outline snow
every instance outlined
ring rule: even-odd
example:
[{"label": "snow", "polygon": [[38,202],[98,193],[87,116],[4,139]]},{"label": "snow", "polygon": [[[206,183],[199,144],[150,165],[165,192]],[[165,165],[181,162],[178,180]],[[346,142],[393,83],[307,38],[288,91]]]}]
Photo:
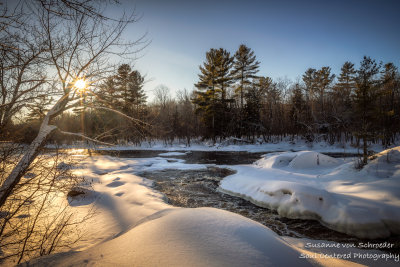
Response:
[{"label": "snow", "polygon": [[238,173],[225,178],[220,185],[221,191],[247,199],[258,205],[274,209],[282,216],[290,218],[309,219],[317,220],[331,229],[361,238],[385,238],[392,234],[400,234],[400,156],[400,147],[380,152],[362,171],[355,170],[355,162],[344,162],[319,153],[310,151],[277,153],[265,155],[264,158],[252,165],[238,166],[233,167]]},{"label": "snow", "polygon": [[336,166],[340,163],[337,159],[330,157],[314,151],[300,151],[302,152],[297,152],[289,153],[291,152],[283,153],[278,153],[270,154],[266,157],[258,161],[257,165],[264,168],[273,168],[289,166],[294,169],[318,168]]},{"label": "snow", "polygon": [[162,153],[158,155],[160,156],[180,156],[185,155],[188,153],[176,152],[165,152],[167,153]]},{"label": "snow", "polygon": [[[133,144],[129,144],[112,146],[101,146],[91,147],[84,143],[72,145],[62,145],[61,148],[87,148],[103,150],[149,150],[174,151],[237,151],[260,152],[285,151],[299,151],[310,150],[320,152],[345,153],[356,153],[360,152],[358,148],[348,143],[337,143],[333,145],[323,141],[310,143],[300,138],[296,138],[293,140],[290,138],[275,138],[276,140],[269,142],[264,142],[260,140],[255,144],[234,144],[234,142],[228,142],[224,141],[220,143],[213,144],[210,142],[206,142],[197,140],[193,140],[190,146],[177,141],[171,144],[166,144],[161,141],[143,142],[138,146]],[[382,146],[378,144],[370,144],[369,149],[373,151],[382,151]],[[57,146],[51,145],[46,146],[50,148]]]},{"label": "snow", "polygon": [[337,166],[339,162],[339,161],[334,158],[327,156],[317,152],[311,151],[305,151],[303,152],[299,152],[290,162],[289,166],[294,169],[316,168]]},{"label": "snow", "polygon": [[264,226],[260,224],[235,214],[211,208],[183,209],[164,210],[151,216],[130,230],[116,238],[79,253],[61,255],[57,257],[45,258],[36,262],[37,266],[43,265],[54,266],[79,266],[84,265],[107,266],[130,266],[134,265],[141,266],[313,266],[308,260],[299,260],[300,253],[291,247],[273,232]]},{"label": "snow", "polygon": [[[361,266],[357,263],[378,266],[395,266],[399,262],[382,260],[328,257],[325,253],[371,253],[380,257],[387,254],[374,250],[347,249],[338,251],[334,248],[307,248],[307,244],[318,241],[280,237],[265,226],[236,214],[212,208],[200,208],[194,209],[173,207],[165,203],[165,196],[152,188],[153,181],[140,177],[143,171],[171,169],[205,169],[207,164],[187,164],[181,159],[156,157],[135,159],[106,156],[84,157],[77,155],[80,164],[72,169],[75,175],[81,176],[92,182],[92,186],[84,186],[86,194],[68,198],[68,202],[79,216],[94,210],[93,217],[88,219],[83,226],[85,230],[85,236],[72,251],[39,258],[24,264],[28,266],[84,266],[88,265],[103,266],[303,266],[319,265],[326,266]],[[370,237],[374,235],[385,236],[398,230],[399,193],[397,152],[392,152],[389,164],[381,157],[387,157],[387,153],[382,153],[361,171],[355,171],[353,162],[334,159],[318,153],[309,151],[268,154],[253,165],[228,166],[238,172],[222,180],[221,190],[246,198],[260,205],[274,208],[287,217],[317,219],[332,228],[358,235]],[[381,167],[387,170],[384,179],[374,176]],[[333,242],[319,241],[327,244]]]}]

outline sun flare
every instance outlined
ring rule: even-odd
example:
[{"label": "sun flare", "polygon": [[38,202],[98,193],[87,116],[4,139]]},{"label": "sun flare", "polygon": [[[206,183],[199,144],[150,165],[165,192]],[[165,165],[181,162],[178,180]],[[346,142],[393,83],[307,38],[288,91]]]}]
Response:
[{"label": "sun flare", "polygon": [[83,79],[79,79],[75,82],[74,87],[80,92],[84,92],[87,86],[86,81]]}]

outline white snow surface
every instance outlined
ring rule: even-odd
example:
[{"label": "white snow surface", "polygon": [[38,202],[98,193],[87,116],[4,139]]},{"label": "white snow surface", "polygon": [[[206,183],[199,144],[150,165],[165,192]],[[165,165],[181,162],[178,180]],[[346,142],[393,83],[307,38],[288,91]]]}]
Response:
[{"label": "white snow surface", "polygon": [[[61,148],[88,148],[100,150],[149,150],[172,151],[237,151],[260,152],[285,151],[300,151],[309,150],[321,152],[348,153],[356,153],[360,152],[360,149],[348,143],[337,143],[332,145],[324,141],[310,143],[300,138],[296,138],[293,140],[290,138],[274,138],[274,141],[266,142],[259,140],[254,144],[249,144],[245,142],[235,141],[228,139],[219,143],[218,142],[214,144],[211,142],[197,140],[193,140],[190,146],[175,140],[172,144],[166,144],[162,141],[143,142],[139,145],[130,144],[128,143],[109,147],[105,146],[89,145],[85,142],[72,145],[61,145]],[[373,151],[380,151],[383,149],[381,145],[377,144],[369,144],[369,149]],[[50,148],[60,146],[50,145],[46,146]]]},{"label": "white snow surface", "polygon": [[221,191],[247,199],[258,205],[274,209],[281,215],[289,218],[312,219],[317,220],[328,227],[337,231],[363,238],[385,238],[392,234],[400,234],[400,146],[382,152],[360,171],[356,170],[354,162],[341,161],[313,151],[290,152],[268,154],[252,165],[233,166],[237,173],[223,179],[220,185]]},{"label": "white snow surface", "polygon": [[162,157],[133,159],[131,158],[119,158],[108,156],[81,157],[79,166],[73,170],[74,174],[78,176],[83,176],[88,181],[92,182],[91,188],[88,189],[94,192],[88,195],[83,199],[79,198],[75,200],[70,201],[70,205],[76,208],[78,213],[83,214],[94,210],[94,214],[93,218],[86,222],[86,234],[77,247],[80,250],[85,249],[128,229],[134,224],[146,217],[161,210],[172,207],[165,203],[165,198],[163,194],[151,188],[153,182],[137,175],[144,171],[152,171],[168,169],[203,169],[208,168],[202,164],[184,164],[182,159],[175,159],[171,162],[167,159]]},{"label": "white snow surface", "polygon": [[186,155],[186,153],[180,152],[167,152],[165,153],[160,153],[159,156],[177,156]]},{"label": "white snow surface", "polygon": [[[393,261],[384,261],[326,258],[321,253],[336,251],[327,249],[323,251],[305,249],[302,239],[281,238],[265,226],[236,214],[212,208],[185,209],[173,207],[165,203],[164,195],[150,187],[154,182],[139,176],[142,171],[169,169],[199,169],[208,167],[202,164],[185,164],[183,160],[158,157],[145,159],[131,159],[102,156],[87,157],[79,156],[80,166],[72,170],[77,175],[84,176],[86,180],[92,181],[91,193],[69,201],[78,216],[83,216],[94,208],[96,214],[83,225],[86,234],[72,251],[39,258],[24,264],[26,266],[311,266],[362,266],[357,263],[378,266],[396,266]],[[230,167],[236,169],[238,173],[223,180],[221,186],[257,203],[268,206],[275,203],[277,209],[295,217],[314,217],[315,210],[332,221],[336,220],[330,211],[340,215],[339,219],[344,220],[346,215],[359,226],[363,224],[349,212],[359,212],[366,221],[371,215],[375,221],[376,211],[387,214],[380,209],[384,206],[393,213],[391,217],[396,223],[399,202],[398,193],[398,182],[392,184],[382,183],[374,177],[377,169],[371,165],[362,171],[369,175],[366,180],[352,168],[350,163],[342,164],[338,161],[337,167],[333,166],[335,161],[320,155],[307,152],[269,154],[254,165]],[[368,206],[372,210],[368,216],[357,209],[362,210]],[[394,177],[398,180],[398,171],[394,171],[392,176],[384,180],[389,181]],[[294,195],[301,201],[301,205],[294,203],[291,199]],[[294,168],[289,164],[298,157]],[[391,231],[398,226],[393,222]],[[347,178],[344,174],[351,174],[353,178]],[[370,249],[361,251],[368,254]],[[389,230],[381,230],[385,235]],[[379,256],[384,253],[375,251]],[[348,183],[353,183],[354,187],[350,187]],[[382,228],[378,223],[377,230]],[[395,206],[397,210],[391,210]],[[323,201],[319,200],[322,195]]]},{"label": "white snow surface", "polygon": [[308,260],[299,260],[300,252],[290,246],[272,231],[262,225],[238,215],[232,213],[211,208],[182,209],[164,210],[149,217],[125,233],[111,240],[79,253],[71,253],[45,258],[38,261],[32,266],[40,266],[44,264],[48,266],[141,266],[313,266]]}]

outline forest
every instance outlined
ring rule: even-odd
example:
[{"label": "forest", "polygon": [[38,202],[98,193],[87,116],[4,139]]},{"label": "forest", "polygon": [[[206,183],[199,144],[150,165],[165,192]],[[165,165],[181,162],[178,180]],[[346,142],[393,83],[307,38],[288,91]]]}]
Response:
[{"label": "forest", "polygon": [[[252,49],[242,44],[234,54],[222,48],[216,49],[212,48],[206,53],[204,61],[199,68],[198,81],[194,84],[195,90],[189,91],[185,89],[172,96],[168,87],[160,85],[155,88],[155,100],[149,103],[143,87],[147,78],[134,68],[134,64],[121,64],[95,88],[89,92],[82,92],[82,102],[69,112],[65,112],[55,119],[57,126],[64,131],[82,133],[97,141],[107,143],[132,143],[137,145],[154,140],[163,140],[166,145],[178,140],[188,145],[199,138],[216,142],[226,140],[249,143],[278,141],[285,137],[294,138],[304,138],[307,142],[326,141],[330,143],[349,143],[358,145],[370,142],[379,143],[386,147],[394,143],[398,137],[400,129],[400,78],[398,69],[393,62],[383,63],[366,56],[360,61],[358,69],[352,62],[343,62],[340,73],[334,74],[329,66],[324,66],[319,69],[309,68],[295,82],[286,78],[276,79],[260,75],[259,70],[260,63]],[[30,97],[21,104],[12,106],[6,105],[0,106],[2,139],[30,143],[36,135],[41,121],[54,101],[51,93],[41,91],[39,85],[29,93]],[[55,133],[49,140],[61,144],[80,140],[79,136],[68,136]],[[136,120],[129,120],[109,109],[117,110]],[[89,105],[100,107],[95,109],[86,108]],[[18,115],[20,120],[12,119]]]}]

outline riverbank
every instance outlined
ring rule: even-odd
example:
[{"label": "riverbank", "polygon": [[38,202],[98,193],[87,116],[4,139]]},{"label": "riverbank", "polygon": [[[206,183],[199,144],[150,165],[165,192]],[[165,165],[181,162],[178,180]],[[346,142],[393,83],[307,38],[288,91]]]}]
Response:
[{"label": "riverbank", "polygon": [[[338,143],[332,144],[323,141],[319,142],[307,142],[300,138],[290,139],[292,138],[278,139],[274,142],[257,142],[253,144],[248,143],[235,139],[228,139],[224,141],[213,144],[212,142],[207,141],[193,140],[190,145],[185,144],[178,141],[167,143],[160,141],[143,142],[139,145],[130,143],[112,146],[104,146],[79,142],[71,145],[58,145],[50,144],[46,146],[47,148],[76,149],[85,149],[114,151],[137,150],[168,151],[240,151],[253,152],[257,153],[262,152],[291,151],[297,151],[310,150],[318,152],[323,152],[351,154],[362,154],[362,146],[358,147],[354,144],[348,143]],[[377,153],[386,149],[391,148],[396,146],[396,144],[390,147],[383,147],[382,145],[370,143],[369,146],[369,150],[372,153]]]},{"label": "riverbank", "polygon": [[[39,266],[50,264],[54,266],[87,265],[106,266],[112,264],[126,266],[136,262],[145,265],[235,266],[281,266],[286,265],[307,266],[311,265],[330,266],[334,263],[338,266],[351,266],[357,264],[380,266],[395,266],[399,263],[387,253],[375,250],[362,250],[358,247],[341,249],[322,247],[306,247],[307,243],[331,243],[323,240],[309,241],[302,239],[281,238],[266,227],[238,215],[216,209],[206,208],[195,209],[179,208],[167,204],[163,195],[152,187],[153,182],[138,175],[142,171],[173,169],[204,169],[210,165],[200,164],[187,164],[184,160],[177,158],[180,154],[164,154],[164,156],[148,158],[118,158],[104,155],[91,157],[79,156],[79,164],[74,170],[75,174],[93,182],[91,189],[94,193],[68,200],[70,205],[79,215],[94,207],[97,215],[82,226],[86,232],[85,237],[73,251],[37,259],[28,264]],[[348,253],[352,253],[349,258],[345,258]],[[366,257],[355,257],[360,254]]]}]

